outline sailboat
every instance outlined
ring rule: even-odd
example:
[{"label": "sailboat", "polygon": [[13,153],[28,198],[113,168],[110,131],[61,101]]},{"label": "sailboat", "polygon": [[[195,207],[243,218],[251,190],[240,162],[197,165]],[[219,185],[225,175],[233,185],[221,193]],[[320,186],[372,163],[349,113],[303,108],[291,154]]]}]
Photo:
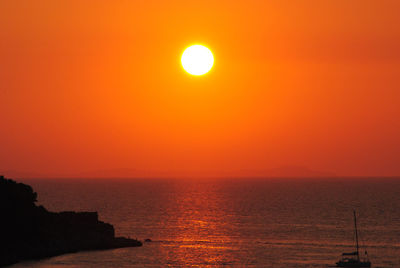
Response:
[{"label": "sailboat", "polygon": [[371,262],[369,261],[367,252],[366,250],[364,256],[361,260],[359,250],[358,233],[357,226],[356,213],[354,210],[354,222],[355,232],[356,242],[355,246],[356,250],[355,252],[347,253],[342,253],[342,259],[337,262],[336,263],[336,267],[349,267],[356,268],[371,267]]}]

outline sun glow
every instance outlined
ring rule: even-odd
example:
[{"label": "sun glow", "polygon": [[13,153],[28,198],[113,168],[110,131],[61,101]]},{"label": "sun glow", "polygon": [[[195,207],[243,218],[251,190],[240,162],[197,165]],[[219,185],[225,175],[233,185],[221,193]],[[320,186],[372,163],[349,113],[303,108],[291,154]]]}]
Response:
[{"label": "sun glow", "polygon": [[186,48],[182,55],[181,60],[182,65],[185,71],[193,75],[201,75],[205,74],[210,71],[212,67],[214,62],[214,58],[212,53],[207,47],[200,45],[193,45],[187,48]]}]

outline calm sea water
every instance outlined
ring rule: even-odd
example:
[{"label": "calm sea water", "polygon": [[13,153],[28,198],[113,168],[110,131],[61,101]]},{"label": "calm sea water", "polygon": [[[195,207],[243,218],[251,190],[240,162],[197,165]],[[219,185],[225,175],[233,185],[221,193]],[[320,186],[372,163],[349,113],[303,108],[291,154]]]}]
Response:
[{"label": "calm sea water", "polygon": [[116,234],[142,240],[149,238],[153,241],[139,248],[128,248],[112,250],[84,252],[64,255],[39,261],[24,262],[11,267],[34,267],[38,268],[59,267],[216,267],[222,266],[291,268],[306,267],[326,267],[335,263],[342,252],[352,252],[354,243],[353,220],[353,209],[357,210],[361,244],[366,247],[374,267],[400,267],[400,179],[355,179],[314,180],[308,179],[230,180],[82,180],[25,180],[39,193],[39,203],[53,211],[71,210],[80,211],[98,211],[101,220],[115,225]]}]

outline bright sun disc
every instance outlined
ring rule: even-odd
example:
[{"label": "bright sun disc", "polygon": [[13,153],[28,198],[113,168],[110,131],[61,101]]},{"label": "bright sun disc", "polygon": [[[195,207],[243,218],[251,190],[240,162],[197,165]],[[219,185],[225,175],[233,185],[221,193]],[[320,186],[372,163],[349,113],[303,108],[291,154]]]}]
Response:
[{"label": "bright sun disc", "polygon": [[210,71],[212,67],[214,62],[214,58],[212,53],[207,47],[200,45],[193,45],[184,50],[182,55],[181,60],[182,65],[185,71],[193,75],[201,75],[205,74]]}]

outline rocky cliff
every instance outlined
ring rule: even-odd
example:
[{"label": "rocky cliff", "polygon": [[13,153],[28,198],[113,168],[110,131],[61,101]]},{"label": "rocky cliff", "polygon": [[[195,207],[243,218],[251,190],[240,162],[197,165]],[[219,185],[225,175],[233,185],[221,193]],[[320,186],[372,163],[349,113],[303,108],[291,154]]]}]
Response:
[{"label": "rocky cliff", "polygon": [[29,185],[18,183],[0,175],[0,266],[11,264],[22,260],[42,258],[47,257],[84,250],[109,249],[113,248],[141,246],[141,242],[136,240],[119,237],[115,237],[114,231],[114,227],[110,224],[99,221],[97,212],[63,212],[57,213],[48,211],[42,206],[36,205],[37,195]]}]

